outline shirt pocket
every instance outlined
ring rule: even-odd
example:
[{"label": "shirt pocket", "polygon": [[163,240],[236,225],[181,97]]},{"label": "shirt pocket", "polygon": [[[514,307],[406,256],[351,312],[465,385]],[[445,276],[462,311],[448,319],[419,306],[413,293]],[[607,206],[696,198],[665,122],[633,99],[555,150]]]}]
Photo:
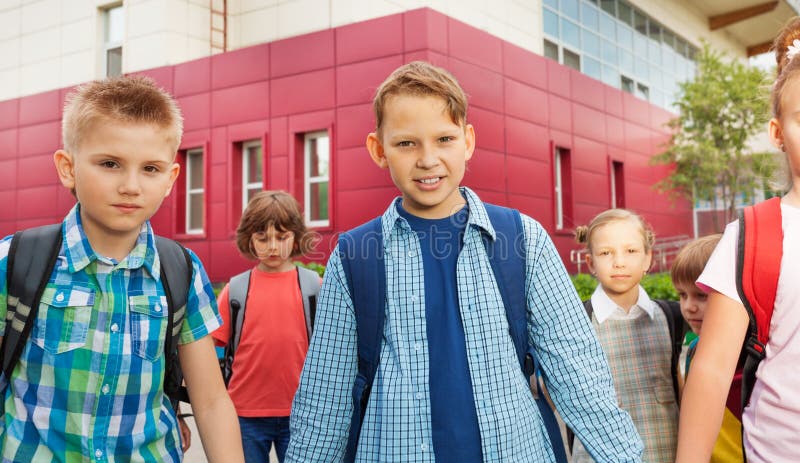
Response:
[{"label": "shirt pocket", "polygon": [[128,299],[129,303],[131,326],[132,352],[138,356],[151,361],[155,361],[164,353],[164,342],[168,320],[166,296],[151,295],[140,293],[130,293]]},{"label": "shirt pocket", "polygon": [[61,354],[85,346],[95,298],[95,292],[92,288],[77,286],[63,286],[53,285],[46,288],[40,300],[39,309],[32,337],[33,343],[51,354]]}]

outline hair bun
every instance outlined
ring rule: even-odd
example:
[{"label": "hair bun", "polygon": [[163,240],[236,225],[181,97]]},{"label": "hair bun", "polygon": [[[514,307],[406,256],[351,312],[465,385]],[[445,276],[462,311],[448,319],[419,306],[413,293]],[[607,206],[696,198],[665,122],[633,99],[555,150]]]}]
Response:
[{"label": "hair bun", "polygon": [[796,46],[794,41],[800,41],[800,17],[794,17],[785,25],[773,43],[773,48],[776,56],[777,74],[780,75],[784,68],[800,50],[800,42]]},{"label": "hair bun", "polygon": [[586,244],[587,242],[589,227],[584,225],[582,225],[575,228],[575,239],[577,243],[582,244]]}]

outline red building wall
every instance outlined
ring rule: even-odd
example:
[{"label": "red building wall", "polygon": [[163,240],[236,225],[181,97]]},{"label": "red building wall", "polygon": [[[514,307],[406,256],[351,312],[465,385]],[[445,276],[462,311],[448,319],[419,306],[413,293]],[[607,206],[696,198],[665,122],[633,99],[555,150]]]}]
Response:
[{"label": "red building wall", "polygon": [[[610,206],[610,162],[623,161],[625,206],[643,214],[660,236],[692,233],[691,210],[688,201],[673,203],[650,186],[666,174],[665,168],[649,166],[649,159],[669,139],[664,124],[671,116],[669,112],[432,10],[422,9],[229,52],[177,65],[144,71],[178,99],[186,121],[182,149],[202,146],[205,151],[206,222],[204,235],[180,235],[177,193],[173,192],[152,220],[156,233],[176,237],[200,256],[212,280],[221,282],[250,264],[237,254],[233,239],[241,208],[235,158],[242,141],[261,138],[264,149],[265,189],[286,189],[302,200],[302,133],[328,129],[331,137],[331,226],[318,230],[323,238],[312,260],[324,262],[339,233],[383,212],[396,193],[387,172],[373,165],[364,147],[366,135],[375,126],[370,103],[375,89],[392,70],[407,61],[423,59],[451,70],[471,98],[468,119],[476,128],[477,148],[464,181],[487,201],[515,207],[539,220],[553,237],[566,263],[571,249],[577,248],[568,232],[554,231],[554,207],[552,154],[554,146],[570,149],[572,223],[565,223],[565,230],[587,222],[593,215]],[[52,165],[52,152],[60,147],[60,113],[67,88],[0,103],[0,236],[19,229],[60,220],[75,200],[59,183]]]}]

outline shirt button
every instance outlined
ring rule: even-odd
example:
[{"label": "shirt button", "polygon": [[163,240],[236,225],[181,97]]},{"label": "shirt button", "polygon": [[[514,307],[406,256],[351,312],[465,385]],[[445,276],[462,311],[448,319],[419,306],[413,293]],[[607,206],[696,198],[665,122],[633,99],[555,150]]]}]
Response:
[{"label": "shirt button", "polygon": [[409,250],[407,254],[408,257],[410,258],[414,257],[415,254],[414,251]]},{"label": "shirt button", "polygon": [[416,302],[418,298],[416,294],[412,294],[410,298],[412,302]]},{"label": "shirt button", "polygon": [[103,394],[108,394],[110,390],[110,386],[108,384],[104,384],[101,390]]},{"label": "shirt button", "polygon": [[416,399],[421,400],[423,399],[423,393],[419,392],[418,391],[415,395]]},{"label": "shirt button", "polygon": [[63,293],[58,293],[55,299],[58,302],[62,302],[64,299],[65,298]]},{"label": "shirt button", "polygon": [[110,328],[113,333],[115,333],[119,331],[119,327],[117,323],[113,323]]},{"label": "shirt button", "polygon": [[162,308],[159,304],[155,305],[154,310],[155,312],[159,312],[160,313],[162,309]]},{"label": "shirt button", "polygon": [[103,451],[99,449],[95,451],[95,455],[97,459],[98,459],[102,458],[103,454]]},{"label": "shirt button", "polygon": [[419,342],[418,342],[414,344],[414,348],[416,351],[420,351],[422,348],[422,344]]},{"label": "shirt button", "polygon": [[428,445],[426,443],[422,443],[420,446],[421,451],[426,452],[428,449]]}]

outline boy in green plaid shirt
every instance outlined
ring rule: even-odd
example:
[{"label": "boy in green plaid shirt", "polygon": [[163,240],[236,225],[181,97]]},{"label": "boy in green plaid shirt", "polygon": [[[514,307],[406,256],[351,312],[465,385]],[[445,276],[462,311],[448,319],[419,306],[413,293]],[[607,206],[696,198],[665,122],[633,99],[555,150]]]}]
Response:
[{"label": "boy in green plaid shirt", "polygon": [[[168,333],[167,301],[160,275],[160,262],[149,220],[169,193],[180,170],[175,158],[182,134],[182,118],[174,100],[148,78],[126,77],[88,83],[69,96],[63,115],[63,148],[53,155],[60,181],[77,197],[77,203],[62,221],[62,240],[58,258],[40,302],[33,328],[10,378],[0,377],[4,415],[0,425],[0,455],[2,462],[59,461],[113,461],[179,462],[182,458],[178,421],[163,388],[165,371],[164,343]],[[178,354],[203,444],[210,461],[241,462],[243,458],[236,414],[220,375],[210,333],[221,324],[209,280],[197,256],[190,252],[192,275],[179,342]],[[0,241],[0,333],[5,333],[8,298],[7,271],[10,236]]]}]

